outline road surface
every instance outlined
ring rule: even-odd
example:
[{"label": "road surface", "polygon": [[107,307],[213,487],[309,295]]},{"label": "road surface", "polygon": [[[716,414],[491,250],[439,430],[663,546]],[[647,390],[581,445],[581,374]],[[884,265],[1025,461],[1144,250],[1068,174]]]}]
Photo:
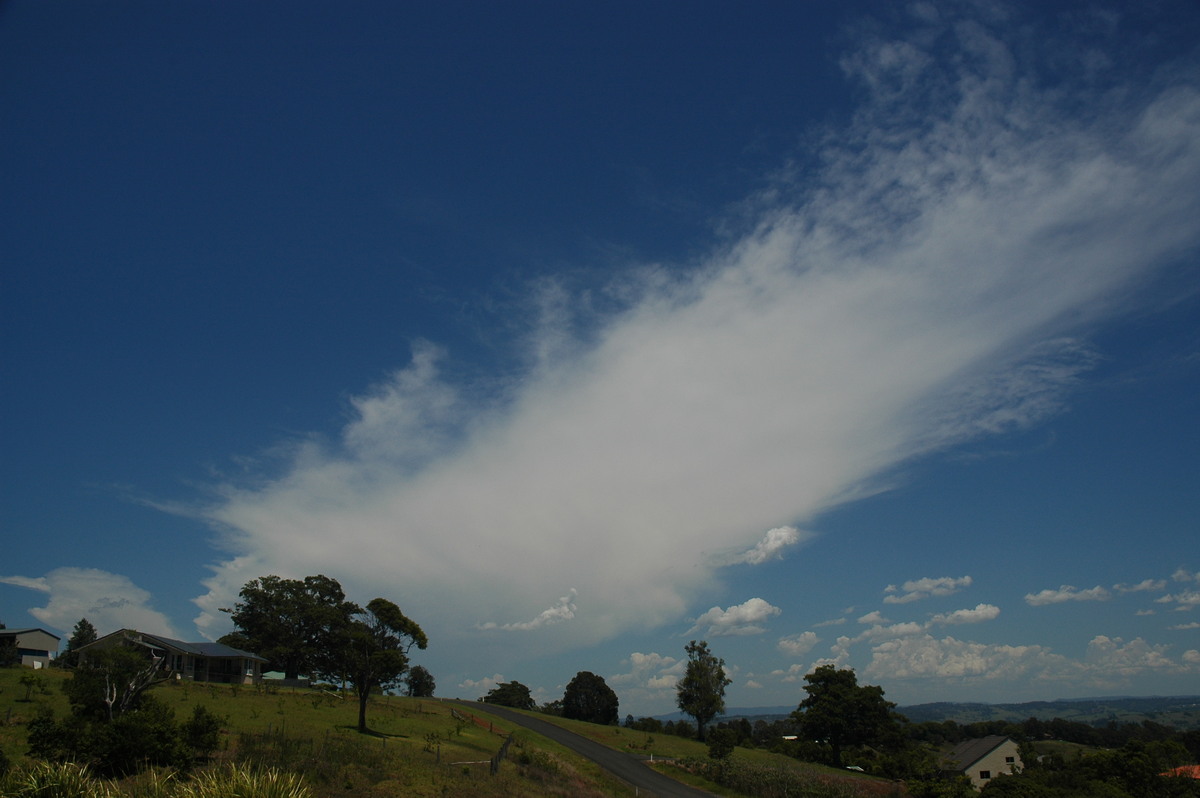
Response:
[{"label": "road surface", "polygon": [[712,798],[712,794],[686,785],[652,769],[642,760],[632,755],[615,750],[543,720],[531,717],[498,705],[464,701],[450,701],[471,712],[485,712],[526,728],[552,740],[591,760],[615,776],[636,788],[639,795],[660,798]]}]

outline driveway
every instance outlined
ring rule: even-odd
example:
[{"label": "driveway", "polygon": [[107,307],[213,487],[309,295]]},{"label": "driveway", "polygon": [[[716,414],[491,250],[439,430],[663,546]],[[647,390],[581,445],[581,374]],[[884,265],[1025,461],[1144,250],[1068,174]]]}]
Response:
[{"label": "driveway", "polygon": [[591,760],[621,780],[636,788],[639,795],[654,796],[658,798],[712,798],[712,794],[681,783],[652,769],[640,758],[615,750],[543,720],[526,715],[501,706],[464,701],[449,701],[474,712],[485,712],[524,727],[556,742]]}]

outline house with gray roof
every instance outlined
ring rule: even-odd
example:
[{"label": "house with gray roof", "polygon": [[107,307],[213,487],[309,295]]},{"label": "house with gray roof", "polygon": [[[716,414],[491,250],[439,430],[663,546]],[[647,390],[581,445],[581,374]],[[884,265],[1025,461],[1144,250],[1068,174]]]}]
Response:
[{"label": "house with gray roof", "polygon": [[17,649],[21,664],[27,667],[36,668],[48,667],[58,651],[61,638],[41,628],[25,628],[21,629],[0,629],[0,641],[11,640]]},{"label": "house with gray roof", "polygon": [[85,661],[89,653],[118,645],[145,650],[167,674],[179,679],[201,682],[214,682],[236,684],[258,684],[262,677],[262,669],[266,659],[255,654],[218,643],[208,642],[191,643],[129,629],[122,629],[99,638],[78,649],[81,661]]},{"label": "house with gray roof", "polygon": [[960,743],[943,757],[942,771],[950,773],[960,773],[966,775],[977,789],[981,789],[992,779],[1001,775],[1009,775],[1019,772],[1023,765],[1019,755],[1018,744],[1008,736],[992,735],[986,737],[969,740]]}]

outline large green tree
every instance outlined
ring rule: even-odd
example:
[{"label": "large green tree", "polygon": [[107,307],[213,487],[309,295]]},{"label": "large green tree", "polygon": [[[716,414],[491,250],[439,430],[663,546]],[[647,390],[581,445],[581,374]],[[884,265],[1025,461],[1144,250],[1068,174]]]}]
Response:
[{"label": "large green tree", "polygon": [[318,671],[329,678],[346,677],[353,686],[359,701],[358,729],[361,733],[367,731],[367,706],[372,690],[393,688],[408,669],[408,652],[414,645],[421,650],[427,648],[427,637],[419,625],[404,615],[396,604],[383,598],[374,598],[363,609],[353,605],[332,637],[333,646],[318,658]]},{"label": "large green tree", "polygon": [[875,745],[895,739],[899,731],[899,718],[893,711],[895,704],[884,699],[884,691],[879,686],[858,684],[855,672],[850,669],[839,669],[832,665],[822,665],[805,677],[807,697],[791,715],[798,724],[800,732],[805,738],[828,747],[829,763],[835,767],[842,767],[842,753],[848,746]]},{"label": "large green tree", "polygon": [[608,686],[603,678],[591,672],[581,671],[567,685],[562,701],[562,715],[567,718],[614,726],[619,720],[619,700],[615,692]]},{"label": "large green tree", "polygon": [[717,657],[709,650],[707,642],[693,640],[684,648],[689,658],[684,675],[677,683],[677,704],[681,711],[695,718],[698,728],[698,737],[702,742],[705,738],[705,726],[725,710],[724,696],[725,688],[732,682],[725,674],[723,659]]},{"label": "large green tree", "polygon": [[322,575],[310,576],[298,580],[269,575],[248,581],[239,593],[240,600],[229,612],[238,631],[219,639],[222,643],[258,654],[268,660],[268,669],[282,671],[288,679],[311,674],[321,665],[321,660],[334,644],[334,632],[343,628],[358,608],[346,600],[344,592],[337,580]]}]

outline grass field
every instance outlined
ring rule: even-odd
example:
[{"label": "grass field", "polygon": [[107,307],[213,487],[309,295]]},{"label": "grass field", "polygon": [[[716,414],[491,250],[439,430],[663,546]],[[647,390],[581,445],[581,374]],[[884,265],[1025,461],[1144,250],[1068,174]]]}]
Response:
[{"label": "grass field", "polygon": [[[174,682],[155,687],[152,694],[174,709],[177,720],[185,720],[199,704],[226,720],[216,764],[248,761],[302,774],[317,798],[352,795],[373,797],[465,795],[489,796],[632,796],[635,792],[585,759],[547,739],[488,714],[486,704],[473,703],[469,710],[437,700],[382,696],[373,699],[368,711],[369,735],[356,732],[357,700],[309,689],[214,685]],[[0,668],[0,748],[14,764],[24,761],[27,748],[26,723],[44,706],[63,718],[70,710],[60,687],[70,674],[56,669],[38,671]],[[696,741],[530,713],[615,749],[655,758],[661,771],[713,793],[735,798],[743,795],[672,766],[672,761],[707,757],[707,747]],[[748,765],[789,770],[811,777],[870,788],[869,778],[804,763],[764,751],[737,748],[733,758]],[[491,775],[489,763],[511,731],[514,738],[498,774]]]},{"label": "grass field", "polygon": [[[434,796],[449,795],[496,796],[630,796],[634,793],[584,759],[533,733],[518,729],[498,775],[490,775],[489,760],[498,753],[511,726],[479,710],[470,712],[485,725],[453,715],[450,705],[437,700],[381,696],[371,702],[368,717],[371,733],[364,735],[356,732],[357,701],[313,690],[192,684],[170,683],[154,688],[153,694],[173,708],[177,719],[186,719],[198,703],[227,720],[219,761],[255,761],[303,774],[316,796]],[[39,671],[0,668],[0,747],[14,765],[25,760],[27,723],[41,707],[48,706],[61,718],[69,709],[60,685],[70,675],[55,669]],[[33,687],[20,683],[21,676],[35,674],[40,684]]]}]

